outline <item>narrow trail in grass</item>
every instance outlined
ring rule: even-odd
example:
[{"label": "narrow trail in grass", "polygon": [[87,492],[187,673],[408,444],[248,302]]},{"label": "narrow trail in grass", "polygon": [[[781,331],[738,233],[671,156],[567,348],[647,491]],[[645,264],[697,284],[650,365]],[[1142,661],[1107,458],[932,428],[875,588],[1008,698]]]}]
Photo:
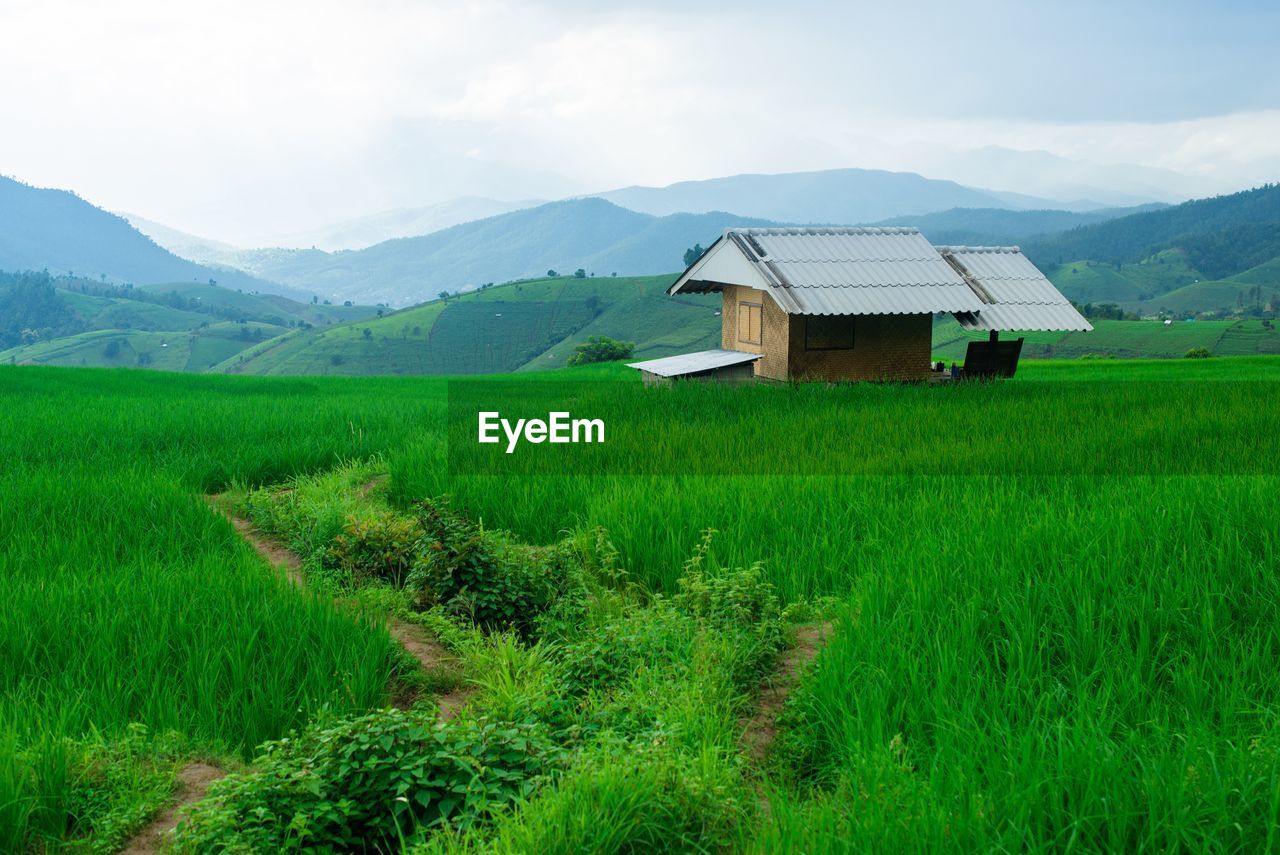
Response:
[{"label": "narrow trail in grass", "polygon": [[178,774],[178,788],[173,801],[132,839],[121,851],[120,855],[149,855],[163,851],[167,846],[184,810],[204,798],[210,785],[225,775],[224,770],[209,764],[197,762],[186,766]]},{"label": "narrow trail in grass", "polygon": [[778,735],[777,721],[787,698],[796,686],[806,666],[814,660],[834,632],[830,621],[803,625],[797,629],[795,642],[778,656],[773,673],[763,684],[753,715],[743,720],[742,749],[757,764],[766,758]]},{"label": "narrow trail in grass", "polygon": [[247,519],[236,516],[228,517],[239,534],[252,545],[256,552],[276,569],[282,570],[287,579],[299,588],[305,588],[305,582],[302,572],[302,560],[297,554],[282,544],[265,536]]},{"label": "narrow trail in grass", "polygon": [[[389,633],[425,671],[430,672],[457,667],[458,661],[454,655],[422,626],[402,620],[393,615],[387,615]],[[285,545],[260,531],[247,519],[234,515],[227,515],[237,531],[254,549],[257,553],[274,567],[280,569],[291,582],[300,588],[306,589],[301,557]],[[471,687],[462,685],[436,695],[440,721],[452,719],[471,694]],[[378,484],[376,480],[361,488],[365,494]]]}]

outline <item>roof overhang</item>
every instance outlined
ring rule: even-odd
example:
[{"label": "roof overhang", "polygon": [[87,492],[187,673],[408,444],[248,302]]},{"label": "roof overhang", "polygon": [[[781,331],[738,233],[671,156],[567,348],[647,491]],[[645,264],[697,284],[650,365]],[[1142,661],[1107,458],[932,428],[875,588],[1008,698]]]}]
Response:
[{"label": "roof overhang", "polygon": [[730,232],[721,235],[667,290],[668,296],[680,293],[709,293],[720,292],[727,286],[739,286],[760,289],[769,289],[774,285],[759,268],[741,252]]},{"label": "roof overhang", "polygon": [[628,366],[649,373],[664,377],[686,376],[708,372],[753,362],[761,358],[762,354],[717,349],[628,364]]},{"label": "roof overhang", "polygon": [[958,312],[953,315],[963,328],[974,331],[1091,331],[1093,327],[1017,247],[938,247],[945,259],[962,275],[983,303],[978,312]]}]

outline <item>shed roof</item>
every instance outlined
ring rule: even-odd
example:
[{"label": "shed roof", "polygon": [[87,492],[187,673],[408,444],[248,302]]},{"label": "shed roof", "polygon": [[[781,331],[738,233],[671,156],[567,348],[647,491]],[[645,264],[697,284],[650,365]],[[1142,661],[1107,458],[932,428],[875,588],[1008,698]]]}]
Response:
[{"label": "shed roof", "polygon": [[668,289],[668,294],[719,291],[726,285],[748,285],[766,290],[787,314],[821,315],[868,314],[912,314],[942,312],[978,312],[983,304],[965,280],[915,228],[829,227],[727,229],[724,235]]},{"label": "shed roof", "polygon": [[761,354],[717,349],[628,364],[627,366],[664,377],[680,376],[734,366],[761,359]]},{"label": "shed roof", "polygon": [[963,276],[968,280],[983,303],[978,312],[961,312],[954,315],[964,328],[971,330],[1090,331],[1093,327],[1017,247],[943,247],[938,248],[943,257]]}]

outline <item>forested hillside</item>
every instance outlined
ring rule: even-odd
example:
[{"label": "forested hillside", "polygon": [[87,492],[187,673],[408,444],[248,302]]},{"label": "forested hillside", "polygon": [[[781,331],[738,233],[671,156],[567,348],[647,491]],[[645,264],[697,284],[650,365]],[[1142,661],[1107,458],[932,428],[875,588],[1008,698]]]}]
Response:
[{"label": "forested hillside", "polygon": [[123,283],[144,284],[163,282],[215,280],[226,287],[291,294],[307,300],[310,296],[274,285],[240,271],[202,266],[172,254],[132,227],[125,219],[98,208],[69,191],[35,188],[0,175],[0,270],[48,270],[55,273]]},{"label": "forested hillside", "polygon": [[915,226],[932,242],[941,245],[1000,245],[1017,244],[1030,238],[1048,236],[1081,226],[1104,222],[1137,213],[1168,207],[1160,203],[1129,208],[1109,208],[1083,212],[1060,210],[1013,210],[994,208],[957,208],[929,214],[897,217],[871,224],[879,226]]},{"label": "forested hillside", "polygon": [[1271,184],[1239,193],[1192,201],[1155,211],[1140,213],[1098,224],[1082,226],[1053,237],[1028,243],[1024,249],[1038,265],[1051,266],[1086,259],[1118,264],[1140,261],[1164,249],[1179,247],[1186,250],[1194,266],[1209,278],[1220,278],[1236,274],[1280,254],[1280,185]]}]

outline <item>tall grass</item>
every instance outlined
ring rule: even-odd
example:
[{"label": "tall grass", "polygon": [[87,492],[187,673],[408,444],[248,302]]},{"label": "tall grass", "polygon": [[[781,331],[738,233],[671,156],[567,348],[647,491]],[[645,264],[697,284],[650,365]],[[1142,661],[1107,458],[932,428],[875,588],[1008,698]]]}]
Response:
[{"label": "tall grass", "polygon": [[[447,476],[445,384],[428,378],[311,379],[218,377],[0,367],[0,592],[0,849],[65,833],[73,763],[64,738],[122,731],[130,721],[180,731],[195,743],[241,751],[298,723],[324,704],[346,712],[381,703],[389,666],[386,634],[285,587],[198,498],[233,483],[262,484],[381,454],[392,472],[392,497],[401,502],[447,492],[487,522],[541,543],[576,525],[605,525],[632,575],[657,588],[670,587],[704,528],[718,528],[712,561],[733,566],[759,561],[786,597],[829,594],[844,603],[840,630],[797,700],[786,734],[773,820],[762,838],[822,850],[851,840],[862,848],[1267,849],[1280,816],[1277,760],[1280,532],[1274,395],[1253,383],[1008,384],[986,388],[692,388],[671,394],[599,393],[617,420],[638,409],[657,437],[647,452],[621,444],[608,454],[646,454],[615,475]],[[1028,373],[1050,380],[1274,379],[1274,359],[1112,365],[1102,362],[1036,367]],[[720,467],[745,441],[754,468]],[[602,368],[561,376],[596,379],[622,376]],[[1003,424],[977,417],[987,406],[1011,417]],[[769,459],[803,464],[767,469]]]},{"label": "tall grass", "polygon": [[0,369],[0,586],[6,606],[0,612],[0,850],[13,852],[37,837],[56,841],[73,828],[77,768],[67,740],[99,733],[109,740],[137,721],[156,733],[178,731],[194,748],[246,754],[264,739],[281,735],[325,706],[338,712],[367,709],[385,702],[392,644],[385,630],[333,609],[330,603],[301,595],[261,563],[227,523],[199,497],[234,480],[260,483],[370,453],[388,441],[386,430],[404,433],[403,416],[431,406],[409,397],[283,381],[267,382],[100,371]]}]

